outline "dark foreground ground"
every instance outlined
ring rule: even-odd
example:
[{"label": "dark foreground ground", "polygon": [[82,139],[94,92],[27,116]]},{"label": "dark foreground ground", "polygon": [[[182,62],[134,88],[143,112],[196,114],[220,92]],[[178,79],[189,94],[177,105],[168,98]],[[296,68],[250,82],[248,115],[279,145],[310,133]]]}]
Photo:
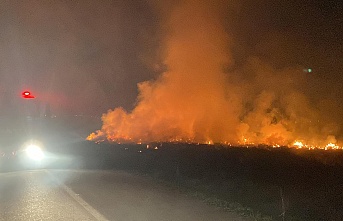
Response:
[{"label": "dark foreground ground", "polygon": [[77,167],[89,169],[108,169],[123,170],[141,174],[146,174],[154,178],[165,181],[170,185],[177,187],[182,192],[197,196],[212,205],[260,219],[282,220],[282,213],[285,212],[285,220],[343,220],[343,153],[339,151],[335,152],[315,151],[301,151],[286,149],[271,149],[232,147],[231,148],[218,146],[179,144],[149,144],[149,149],[146,145],[98,144],[95,149],[92,143],[85,142],[78,148],[70,149],[71,153],[77,155],[81,152]]}]

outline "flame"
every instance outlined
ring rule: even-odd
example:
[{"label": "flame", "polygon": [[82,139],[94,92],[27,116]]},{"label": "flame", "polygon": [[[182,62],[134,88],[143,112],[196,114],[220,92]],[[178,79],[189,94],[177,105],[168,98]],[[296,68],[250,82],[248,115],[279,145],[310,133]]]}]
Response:
[{"label": "flame", "polygon": [[293,146],[294,146],[300,149],[304,147],[304,146],[303,142],[299,141],[295,141],[293,144]]},{"label": "flame", "polygon": [[333,143],[329,143],[325,146],[325,150],[331,149],[332,150],[336,150],[341,149],[343,148]]}]

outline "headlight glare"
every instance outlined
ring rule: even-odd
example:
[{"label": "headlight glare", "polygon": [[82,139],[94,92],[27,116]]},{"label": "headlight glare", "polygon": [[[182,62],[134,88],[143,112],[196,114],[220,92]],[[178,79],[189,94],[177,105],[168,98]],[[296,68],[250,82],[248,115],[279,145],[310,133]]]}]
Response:
[{"label": "headlight glare", "polygon": [[29,145],[25,148],[25,151],[28,157],[33,160],[38,161],[42,160],[44,158],[44,154],[42,150],[39,146],[35,145],[31,145],[33,144]]}]

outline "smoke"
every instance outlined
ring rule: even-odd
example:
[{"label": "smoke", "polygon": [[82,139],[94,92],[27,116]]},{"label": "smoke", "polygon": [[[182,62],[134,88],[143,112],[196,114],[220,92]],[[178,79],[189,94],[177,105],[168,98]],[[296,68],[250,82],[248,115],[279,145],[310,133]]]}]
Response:
[{"label": "smoke", "polygon": [[330,119],[323,120],[321,109],[313,105],[302,90],[306,80],[303,76],[302,69],[298,67],[282,69],[276,69],[256,57],[250,57],[245,64],[239,67],[235,67],[233,57],[230,53],[233,41],[226,30],[223,20],[223,1],[217,1],[183,0],[169,9],[166,17],[161,18],[161,29],[164,33],[162,43],[163,53],[159,53],[164,63],[155,65],[167,67],[165,71],[154,80],[138,83],[139,94],[135,108],[129,112],[120,107],[109,111],[102,116],[103,124],[102,129],[90,135],[87,139],[94,140],[107,139],[114,142],[158,142],[167,141],[213,143],[228,143],[239,144],[248,143],[277,145],[289,145],[297,139],[313,145],[322,145],[326,142],[336,142],[335,134],[339,131],[338,126],[332,123]]}]

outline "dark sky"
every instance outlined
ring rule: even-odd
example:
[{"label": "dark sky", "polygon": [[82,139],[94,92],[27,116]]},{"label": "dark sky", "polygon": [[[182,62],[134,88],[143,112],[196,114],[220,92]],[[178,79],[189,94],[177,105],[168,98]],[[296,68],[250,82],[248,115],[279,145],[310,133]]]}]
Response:
[{"label": "dark sky", "polygon": [[[340,72],[342,69],[342,62],[340,58],[342,55],[342,41],[341,34],[343,30],[342,5],[341,1],[302,1],[296,0],[294,1],[246,1],[240,9],[234,19],[234,24],[236,37],[241,44],[248,47],[248,54],[256,54],[265,58],[275,65],[291,65],[296,64],[314,66],[322,72]],[[276,53],[281,51],[284,53]]]},{"label": "dark sky", "polygon": [[[62,1],[19,1],[1,0],[0,9],[0,104],[2,109],[5,105],[7,97],[17,97],[23,89],[31,89],[42,102],[49,102],[54,113],[68,113],[101,114],[111,108],[122,106],[126,109],[133,109],[137,96],[137,83],[154,78],[158,75],[161,69],[156,66],[162,59],[159,48],[163,35],[159,22],[162,18],[152,1],[124,0],[112,1],[108,0],[96,1],[88,0]],[[314,71],[308,77],[312,79],[307,87],[316,87],[310,97],[315,102],[317,97],[329,97],[337,100],[338,106],[342,112],[343,83],[342,13],[343,9],[341,1],[320,1],[245,0],[237,2],[228,1],[225,22],[228,34],[232,37],[232,52],[235,62],[232,70],[243,65],[249,57],[256,56],[277,68],[294,67],[311,67]]]}]

